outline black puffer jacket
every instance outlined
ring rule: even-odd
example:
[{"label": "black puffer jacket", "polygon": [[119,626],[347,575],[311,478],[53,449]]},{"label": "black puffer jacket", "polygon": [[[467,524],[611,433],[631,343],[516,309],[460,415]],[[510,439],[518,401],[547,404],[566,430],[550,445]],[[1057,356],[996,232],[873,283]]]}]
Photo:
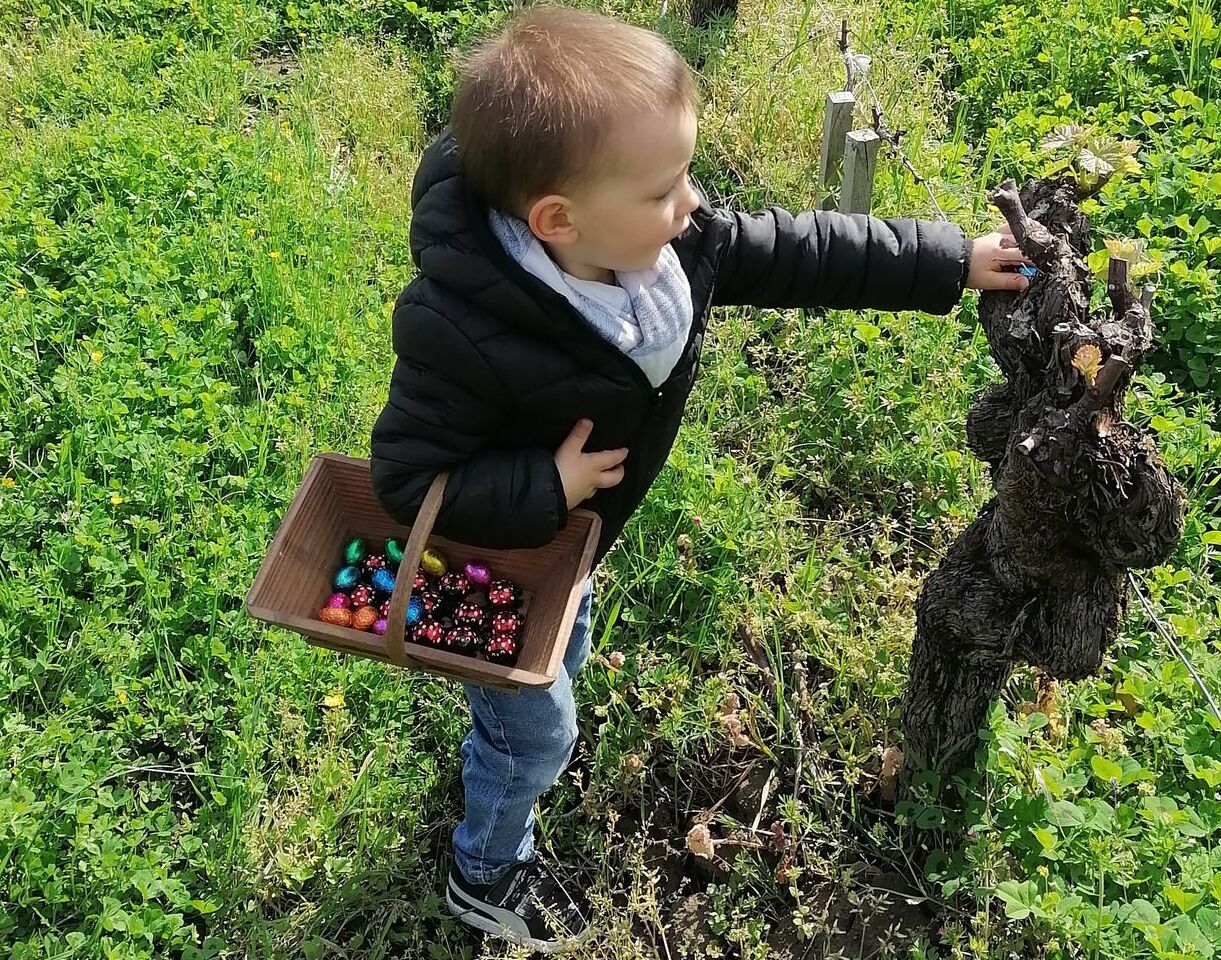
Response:
[{"label": "black puffer jacket", "polygon": [[624,480],[584,503],[604,520],[597,559],[608,551],[666,461],[695,377],[710,308],[717,305],[901,309],[947,313],[961,297],[971,243],[957,226],[914,220],[888,220],[821,212],[791,213],[776,207],[748,216],[700,205],[690,228],[672,244],[690,281],[695,314],[688,344],[669,379],[656,390],[633,361],[598,335],[561,295],[511,261],[487,226],[486,211],[465,186],[448,129],[424,153],[413,184],[412,257],[420,272],[399,296],[392,320],[396,359],[387,402],[372,433],[372,475],[376,493],[391,516],[411,523],[435,474],[446,469],[450,475],[435,531],[452,539],[482,547],[527,547],[545,544],[566,524],[567,508],[553,453],[582,416],[594,424],[586,451],[628,447]]}]

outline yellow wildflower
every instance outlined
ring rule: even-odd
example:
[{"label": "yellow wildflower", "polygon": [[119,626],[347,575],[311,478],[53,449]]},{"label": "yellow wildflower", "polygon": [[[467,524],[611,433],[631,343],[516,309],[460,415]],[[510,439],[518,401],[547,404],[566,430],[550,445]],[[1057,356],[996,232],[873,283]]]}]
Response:
[{"label": "yellow wildflower", "polygon": [[330,708],[342,708],[344,705],[344,696],[342,690],[336,690],[322,699],[322,706]]},{"label": "yellow wildflower", "polygon": [[269,258],[275,261],[279,259],[281,255],[278,250],[273,250],[268,253]]},{"label": "yellow wildflower", "polygon": [[120,505],[123,501],[123,497],[118,493],[113,493],[110,497],[110,503],[115,506]]},{"label": "yellow wildflower", "polygon": [[14,479],[7,476],[0,480],[0,485],[9,488],[15,487],[16,483]]},{"label": "yellow wildflower", "polygon": [[95,350],[90,351],[90,357],[91,361],[95,364],[100,364],[103,355],[100,350]]}]

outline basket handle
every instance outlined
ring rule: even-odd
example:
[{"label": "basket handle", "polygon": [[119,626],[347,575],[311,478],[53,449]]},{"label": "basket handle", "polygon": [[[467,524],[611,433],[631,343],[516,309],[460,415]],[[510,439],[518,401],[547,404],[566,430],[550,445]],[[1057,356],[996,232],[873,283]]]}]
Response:
[{"label": "basket handle", "polygon": [[409,666],[410,660],[405,649],[404,639],[407,607],[411,596],[414,577],[441,506],[442,500],[448,477],[447,472],[440,472],[433,480],[412,526],[405,546],[390,604],[387,629],[383,637],[383,641],[387,658],[398,666]]}]

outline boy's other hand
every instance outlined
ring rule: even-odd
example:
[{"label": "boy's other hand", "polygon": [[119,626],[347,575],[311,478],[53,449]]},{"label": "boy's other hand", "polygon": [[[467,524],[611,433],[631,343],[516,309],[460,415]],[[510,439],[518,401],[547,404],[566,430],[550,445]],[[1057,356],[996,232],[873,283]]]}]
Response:
[{"label": "boy's other hand", "polygon": [[616,486],[623,479],[624,471],[622,464],[628,454],[627,448],[588,453],[583,450],[593,428],[593,422],[583,418],[575,426],[555,453],[555,461],[561,478],[569,510],[573,509],[600,489]]},{"label": "boy's other hand", "polygon": [[1008,224],[1003,224],[996,229],[974,240],[972,250],[966,288],[978,290],[1003,290],[1022,291],[1029,286],[1029,279],[1016,271],[1017,267],[1031,263],[1018,248]]}]

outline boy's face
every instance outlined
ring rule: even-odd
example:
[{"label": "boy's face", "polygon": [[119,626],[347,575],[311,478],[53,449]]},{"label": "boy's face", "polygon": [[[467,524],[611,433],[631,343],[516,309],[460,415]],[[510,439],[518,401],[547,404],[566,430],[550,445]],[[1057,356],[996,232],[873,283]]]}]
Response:
[{"label": "boy's face", "polygon": [[606,146],[615,158],[610,173],[589,184],[575,188],[563,197],[550,197],[537,200],[530,213],[531,227],[546,242],[553,256],[568,273],[587,279],[614,281],[609,272],[647,269],[655,265],[663,247],[684,231],[700,201],[687,176],[696,140],[696,118],[689,110],[677,109],[646,114],[621,121]]}]

